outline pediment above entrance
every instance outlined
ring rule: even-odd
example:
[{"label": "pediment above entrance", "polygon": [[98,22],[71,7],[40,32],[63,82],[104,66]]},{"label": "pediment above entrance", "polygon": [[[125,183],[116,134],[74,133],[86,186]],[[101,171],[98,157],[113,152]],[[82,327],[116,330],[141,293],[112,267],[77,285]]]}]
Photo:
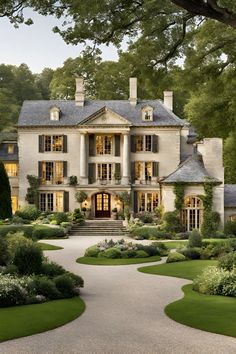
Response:
[{"label": "pediment above entrance", "polygon": [[107,126],[105,125],[112,126],[130,126],[133,124],[125,118],[110,109],[106,107],[103,107],[103,108],[93,114],[81,122],[80,123],[79,125],[92,126]]}]

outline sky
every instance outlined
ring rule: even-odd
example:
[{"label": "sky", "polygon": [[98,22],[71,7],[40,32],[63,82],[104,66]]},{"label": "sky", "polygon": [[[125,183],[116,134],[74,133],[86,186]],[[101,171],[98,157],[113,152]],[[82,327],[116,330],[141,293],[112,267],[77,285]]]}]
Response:
[{"label": "sky", "polygon": [[[61,66],[66,59],[70,57],[74,58],[78,56],[83,48],[83,45],[67,45],[59,35],[52,32],[52,28],[60,23],[58,20],[51,16],[42,16],[30,10],[25,12],[26,19],[28,17],[33,18],[34,24],[30,26],[22,25],[17,29],[5,18],[0,18],[0,63],[15,65],[19,65],[22,63],[26,63],[33,73],[40,73],[46,66],[54,69]],[[103,46],[99,48],[104,52],[102,56],[104,60],[117,60],[118,57],[116,49],[112,46],[109,47]]]}]

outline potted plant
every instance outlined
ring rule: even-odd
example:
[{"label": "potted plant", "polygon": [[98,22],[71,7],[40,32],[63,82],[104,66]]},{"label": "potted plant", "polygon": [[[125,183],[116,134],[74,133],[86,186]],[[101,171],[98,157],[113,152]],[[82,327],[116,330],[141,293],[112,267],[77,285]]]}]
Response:
[{"label": "potted plant", "polygon": [[86,200],[87,196],[87,194],[83,191],[77,191],[75,194],[75,198],[78,203],[80,204],[80,208],[82,208],[82,203]]},{"label": "potted plant", "polygon": [[115,184],[120,184],[121,179],[121,175],[120,172],[115,172],[114,175]]},{"label": "potted plant", "polygon": [[72,176],[69,177],[69,185],[72,186],[76,186],[78,183],[77,176],[72,175]]},{"label": "potted plant", "polygon": [[87,207],[86,209],[86,207],[82,207],[81,209],[82,211],[84,216],[86,216]]},{"label": "potted plant", "polygon": [[111,219],[112,218],[114,220],[118,219],[117,218],[117,211],[118,211],[116,207],[112,209]]}]

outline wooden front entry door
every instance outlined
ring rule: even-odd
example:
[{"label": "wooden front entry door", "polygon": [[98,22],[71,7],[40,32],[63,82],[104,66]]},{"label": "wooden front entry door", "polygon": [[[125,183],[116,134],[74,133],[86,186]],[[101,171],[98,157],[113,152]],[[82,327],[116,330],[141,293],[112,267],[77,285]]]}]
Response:
[{"label": "wooden front entry door", "polygon": [[95,195],[95,216],[98,218],[105,218],[110,217],[110,195],[107,193],[99,193]]}]

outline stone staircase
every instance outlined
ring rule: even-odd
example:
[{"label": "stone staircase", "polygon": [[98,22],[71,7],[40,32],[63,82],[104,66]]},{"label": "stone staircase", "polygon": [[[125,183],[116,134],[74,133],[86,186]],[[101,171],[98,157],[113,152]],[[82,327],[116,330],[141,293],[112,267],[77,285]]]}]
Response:
[{"label": "stone staircase", "polygon": [[70,232],[70,236],[76,235],[77,236],[104,236],[104,238],[108,238],[114,236],[129,236],[129,234],[125,227],[123,225],[122,221],[118,220],[107,220],[103,219],[101,220],[95,219],[97,220],[91,220],[85,221],[85,225],[74,225],[71,230]]}]

